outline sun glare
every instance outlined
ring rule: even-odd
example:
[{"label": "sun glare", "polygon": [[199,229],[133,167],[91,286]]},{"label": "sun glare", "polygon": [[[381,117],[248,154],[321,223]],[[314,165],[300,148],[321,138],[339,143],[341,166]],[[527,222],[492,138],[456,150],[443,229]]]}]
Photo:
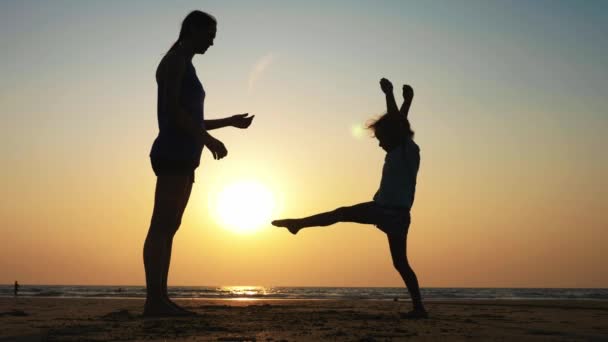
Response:
[{"label": "sun glare", "polygon": [[357,139],[361,139],[365,137],[366,130],[365,129],[363,125],[360,124],[356,124],[351,126],[351,133],[353,137]]},{"label": "sun glare", "polygon": [[240,233],[250,233],[257,230],[266,224],[270,224],[270,220],[275,206],[274,196],[268,188],[258,182],[250,181],[243,181],[227,185],[218,195],[216,205],[216,212],[220,224],[227,229]]}]

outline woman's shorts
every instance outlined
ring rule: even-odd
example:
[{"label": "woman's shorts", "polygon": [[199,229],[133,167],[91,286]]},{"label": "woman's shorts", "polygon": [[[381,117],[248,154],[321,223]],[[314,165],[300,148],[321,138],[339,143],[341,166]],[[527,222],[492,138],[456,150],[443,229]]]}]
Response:
[{"label": "woman's shorts", "polygon": [[194,171],[196,168],[191,161],[162,160],[156,159],[151,158],[152,168],[156,176],[189,176],[194,184]]}]

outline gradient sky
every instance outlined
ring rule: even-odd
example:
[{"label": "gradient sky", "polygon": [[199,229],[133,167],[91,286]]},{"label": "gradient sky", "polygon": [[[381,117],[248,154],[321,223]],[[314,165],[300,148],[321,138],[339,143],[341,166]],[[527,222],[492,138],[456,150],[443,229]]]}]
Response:
[{"label": "gradient sky", "polygon": [[538,287],[608,287],[608,217],[608,155],[605,151],[608,141],[608,1],[172,1],[15,1],[0,2],[0,140],[2,198],[0,202],[0,283],[77,284],[143,284],[142,248],[151,215],[155,177],[149,164],[148,151],[157,133],[155,67],[177,37],[181,21],[190,10],[201,9],[215,15],[219,22],[216,44],[205,55],[195,57],[194,64],[207,92],[206,115],[211,119],[248,111],[257,117],[249,131],[229,129],[214,132],[228,147],[229,157],[217,162],[205,151],[182,226],[175,239],[170,280],[172,285],[401,286],[401,280],[392,268],[386,237],[372,227],[348,224],[306,231],[296,237],[268,225],[255,234],[241,235],[226,230],[213,218],[212,201],[222,188],[241,179],[264,182],[280,200],[278,216],[299,216],[371,199],[379,183],[384,154],[373,138],[353,136],[353,128],[381,113],[385,107],[377,80],[385,75],[397,85],[409,82],[416,92],[410,116],[423,155],[409,241],[409,256],[423,286]]}]

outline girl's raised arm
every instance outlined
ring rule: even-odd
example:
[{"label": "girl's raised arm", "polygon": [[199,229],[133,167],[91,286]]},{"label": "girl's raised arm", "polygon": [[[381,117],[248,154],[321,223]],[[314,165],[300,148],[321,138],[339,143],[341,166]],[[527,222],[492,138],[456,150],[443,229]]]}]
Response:
[{"label": "girl's raised arm", "polygon": [[403,85],[403,97],[404,101],[400,109],[400,113],[407,119],[409,111],[413,98],[414,94],[413,89],[411,86],[407,85]]},{"label": "girl's raised arm", "polygon": [[380,81],[380,86],[386,97],[387,110],[387,114],[398,114],[399,112],[393,92],[393,88],[392,84],[388,79],[384,78],[383,77]]}]

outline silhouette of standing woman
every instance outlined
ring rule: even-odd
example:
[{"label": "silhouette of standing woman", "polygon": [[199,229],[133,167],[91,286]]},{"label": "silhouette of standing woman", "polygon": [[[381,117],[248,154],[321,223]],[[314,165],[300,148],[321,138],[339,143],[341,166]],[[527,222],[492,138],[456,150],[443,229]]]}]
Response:
[{"label": "silhouette of standing woman", "polygon": [[158,98],[157,109],[159,133],[153,144],[150,155],[152,167],[157,177],[153,212],[149,229],[145,242],[143,254],[146,277],[147,294],[144,311],[145,316],[172,315],[190,315],[194,313],[180,307],[169,299],[167,289],[167,279],[171,256],[173,237],[178,229],[194,183],[194,170],[198,167],[204,145],[208,148],[216,161],[228,155],[223,143],[210,135],[209,130],[225,127],[247,128],[251,124],[253,117],[246,114],[240,114],[221,119],[205,120],[204,108],[205,92],[191,61],[195,54],[203,54],[213,45],[217,30],[217,21],[212,15],[199,11],[193,11],[187,15],[182,24],[179,37],[161,61],[156,72],[156,79],[158,86]]}]

